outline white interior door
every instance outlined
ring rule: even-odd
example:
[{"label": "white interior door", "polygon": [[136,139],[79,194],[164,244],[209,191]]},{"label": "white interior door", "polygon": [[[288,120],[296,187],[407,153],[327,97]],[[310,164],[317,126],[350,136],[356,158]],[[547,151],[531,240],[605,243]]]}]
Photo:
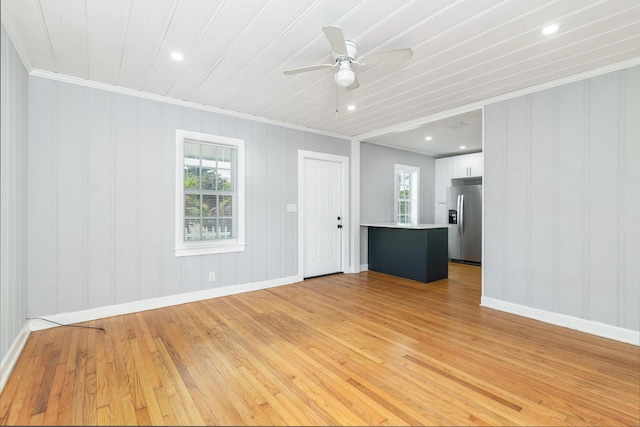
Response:
[{"label": "white interior door", "polygon": [[333,161],[304,158],[304,261],[303,265],[304,277],[311,277],[334,273],[342,271],[341,262],[342,258],[341,249],[342,242],[343,222],[341,202],[342,198],[341,163]]}]

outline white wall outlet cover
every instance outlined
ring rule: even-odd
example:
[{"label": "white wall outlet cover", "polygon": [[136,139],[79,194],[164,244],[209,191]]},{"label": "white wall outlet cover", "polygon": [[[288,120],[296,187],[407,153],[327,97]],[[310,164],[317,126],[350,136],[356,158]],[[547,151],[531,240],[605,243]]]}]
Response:
[{"label": "white wall outlet cover", "polygon": [[287,204],[287,212],[297,212],[297,204]]},{"label": "white wall outlet cover", "polygon": [[213,271],[211,272],[209,272],[208,279],[211,282],[215,281],[215,272]]}]

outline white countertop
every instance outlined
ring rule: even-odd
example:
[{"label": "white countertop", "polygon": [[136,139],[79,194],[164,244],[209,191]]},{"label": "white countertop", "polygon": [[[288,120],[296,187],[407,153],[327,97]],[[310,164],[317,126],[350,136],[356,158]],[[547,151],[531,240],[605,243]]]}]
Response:
[{"label": "white countertop", "polygon": [[367,227],[395,228],[412,229],[427,229],[448,228],[448,224],[410,224],[388,223],[364,223],[360,226]]}]

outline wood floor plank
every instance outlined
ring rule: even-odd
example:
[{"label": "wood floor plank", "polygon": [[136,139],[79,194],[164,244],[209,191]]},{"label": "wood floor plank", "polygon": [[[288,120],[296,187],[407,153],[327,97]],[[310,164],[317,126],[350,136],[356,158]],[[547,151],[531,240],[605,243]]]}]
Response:
[{"label": "wood floor plank", "polygon": [[52,425],[56,424],[61,401],[61,396],[66,373],[66,365],[60,362],[55,368],[54,376],[48,399],[43,422],[44,425]]},{"label": "wood floor plank", "polygon": [[42,376],[40,382],[38,393],[32,411],[32,416],[46,411],[48,402],[52,391],[52,387],[58,363],[59,354],[59,350],[55,350],[50,353]]},{"label": "wood floor plank", "polygon": [[[55,425],[64,425],[66,426],[71,425],[71,418],[74,402],[72,397],[75,383],[76,372],[67,370],[65,364],[65,375],[59,399],[57,416],[55,421]],[[51,418],[53,418],[53,414],[51,414]]]},{"label": "wood floor plank", "polygon": [[[75,381],[73,387],[72,399],[71,424],[77,425],[88,424],[87,419],[92,408],[86,404],[87,392],[90,386],[89,382],[87,366],[88,362],[88,354],[87,350],[88,342],[88,335],[86,330],[79,330],[78,345],[73,369],[75,372]],[[69,365],[66,366],[69,370]]]},{"label": "wood floor plank", "polygon": [[155,366],[150,361],[148,352],[141,349],[145,344],[144,339],[142,342],[137,338],[130,340],[133,359],[137,361],[135,365],[136,369],[135,374],[137,381],[138,387],[141,393],[142,400],[140,404],[146,407],[149,419],[153,425],[162,425],[164,417],[157,400],[155,390],[160,387],[159,380],[155,371]]},{"label": "wood floor plank", "polygon": [[206,368],[202,360],[198,359],[196,353],[186,350],[193,348],[186,338],[189,334],[183,333],[186,329],[180,329],[175,321],[165,326],[165,332],[168,340],[167,345],[173,350],[169,353],[173,359],[184,365],[191,379],[200,393],[191,394],[206,423],[229,425],[237,425],[242,424],[242,418],[235,407],[231,403],[226,392]]},{"label": "wood floor plank", "polygon": [[[40,412],[36,405],[38,403],[40,386],[45,375],[47,366],[50,365],[50,356],[52,348],[52,344],[44,344],[46,345],[36,347],[31,358],[35,369],[26,371],[30,374],[26,379],[22,392],[23,398],[17,402],[21,405],[13,422],[18,425],[23,424],[25,425],[30,424],[31,417]],[[11,415],[9,419],[11,423]]]},{"label": "wood floor plank", "polygon": [[87,322],[79,326],[103,327],[107,331],[64,327],[32,332],[0,396],[0,425],[419,425],[638,425],[640,408],[640,348],[479,306],[481,267],[450,263],[448,279],[426,284],[374,272],[331,275],[294,284]]}]

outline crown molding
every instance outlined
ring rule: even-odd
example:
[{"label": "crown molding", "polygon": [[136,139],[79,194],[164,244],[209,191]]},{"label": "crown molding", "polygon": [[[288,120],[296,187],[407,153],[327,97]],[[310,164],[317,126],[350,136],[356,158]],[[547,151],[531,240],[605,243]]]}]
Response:
[{"label": "crown molding", "polygon": [[526,95],[586,79],[632,67],[640,64],[640,57],[636,57],[631,59],[579,73],[566,77],[550,81],[515,91],[496,96],[437,113],[395,125],[354,136],[353,138],[361,141],[365,141],[370,138],[376,137],[388,134],[408,131],[429,123],[461,114],[480,109],[487,105]]},{"label": "crown molding", "polygon": [[352,138],[350,136],[311,128],[249,114],[203,104],[178,99],[170,97],[99,82],[44,70],[38,69],[33,69],[29,74],[29,76],[44,78],[91,88],[145,99],[214,113],[253,121],[287,128],[311,133],[345,140],[345,142],[350,142]]}]

